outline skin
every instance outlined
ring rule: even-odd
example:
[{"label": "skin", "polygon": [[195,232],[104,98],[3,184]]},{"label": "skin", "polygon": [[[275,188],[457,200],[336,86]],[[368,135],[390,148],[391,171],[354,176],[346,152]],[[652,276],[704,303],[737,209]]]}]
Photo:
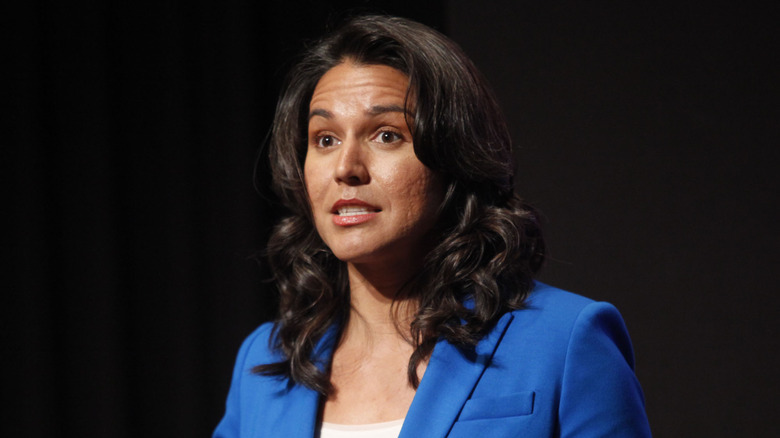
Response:
[{"label": "skin", "polygon": [[[311,98],[308,131],[308,146],[304,169],[305,180],[316,228],[323,240],[339,259],[347,263],[350,281],[351,317],[333,356],[331,380],[336,390],[322,405],[322,421],[345,424],[363,424],[395,420],[404,417],[414,396],[414,389],[408,384],[406,370],[413,347],[396,327],[407,327],[415,307],[412,302],[396,302],[396,309],[391,308],[395,293],[416,271],[429,247],[428,236],[437,218],[436,214],[445,190],[439,177],[421,163],[414,153],[411,133],[405,119],[404,104],[409,80],[402,72],[386,66],[358,65],[348,60],[328,71],[319,81]],[[340,200],[367,204],[362,214],[348,218],[335,212],[333,206]],[[424,362],[417,371],[421,377],[425,366]]]}]

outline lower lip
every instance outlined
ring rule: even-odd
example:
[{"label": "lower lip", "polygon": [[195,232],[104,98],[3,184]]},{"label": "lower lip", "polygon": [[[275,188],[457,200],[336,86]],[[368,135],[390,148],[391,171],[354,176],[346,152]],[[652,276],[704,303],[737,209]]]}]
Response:
[{"label": "lower lip", "polygon": [[365,214],[353,215],[346,216],[334,215],[332,218],[334,224],[338,226],[351,226],[361,224],[366,222],[374,218],[377,213],[369,213]]}]

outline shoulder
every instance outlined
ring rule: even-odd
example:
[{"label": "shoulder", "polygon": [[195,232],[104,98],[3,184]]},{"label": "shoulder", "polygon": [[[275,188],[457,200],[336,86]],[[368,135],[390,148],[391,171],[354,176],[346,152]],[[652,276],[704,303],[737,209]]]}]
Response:
[{"label": "shoulder", "polygon": [[536,329],[548,331],[557,330],[568,335],[573,327],[579,322],[595,318],[617,318],[622,320],[618,311],[612,304],[604,302],[598,302],[586,297],[551,286],[537,281],[523,308],[511,312],[513,320],[512,325],[522,325],[525,331]]},{"label": "shoulder", "polygon": [[213,437],[236,437],[240,436],[248,418],[252,419],[255,411],[242,408],[252,406],[259,393],[256,389],[258,378],[251,378],[251,367],[261,363],[269,363],[272,356],[270,341],[273,331],[272,323],[266,323],[254,330],[242,343],[234,366],[231,384],[226,403],[225,414],[215,430]]},{"label": "shoulder", "polygon": [[526,301],[526,309],[532,309],[545,311],[549,311],[553,310],[557,313],[562,313],[566,314],[579,312],[583,308],[595,302],[592,299],[539,282],[535,282],[535,285]]},{"label": "shoulder", "polygon": [[494,397],[533,393],[533,413],[527,421],[540,426],[556,424],[561,436],[649,436],[642,392],[634,372],[634,359],[630,339],[621,315],[612,304],[597,301],[543,284],[538,283],[527,299],[525,307],[505,315],[506,323],[495,330],[504,330],[491,361],[491,365],[485,372],[474,396]]},{"label": "shoulder", "polygon": [[558,326],[563,329],[570,328],[578,323],[593,319],[622,319],[616,307],[609,303],[595,301],[589,298],[542,283],[537,282],[531,292],[522,309],[511,312],[513,317],[520,320],[528,320],[544,324],[547,328]]},{"label": "shoulder", "polygon": [[272,337],[274,333],[272,322],[266,322],[258,327],[243,340],[238,356],[237,365],[244,364],[250,368],[255,365],[263,363],[270,363],[279,360],[278,354],[272,349]]},{"label": "shoulder", "polygon": [[533,351],[537,358],[536,362],[548,370],[558,369],[560,373],[574,351],[589,356],[588,351],[580,350],[591,348],[593,343],[602,340],[612,345],[626,363],[632,368],[634,364],[633,352],[627,330],[619,312],[612,304],[597,301],[541,283],[537,283],[528,298],[523,308],[512,312],[501,345],[502,349],[514,353]]}]

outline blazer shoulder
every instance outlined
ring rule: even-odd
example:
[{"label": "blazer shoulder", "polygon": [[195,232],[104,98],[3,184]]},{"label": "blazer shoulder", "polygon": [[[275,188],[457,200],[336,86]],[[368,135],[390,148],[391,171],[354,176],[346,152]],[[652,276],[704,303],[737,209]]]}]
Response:
[{"label": "blazer shoulder", "polygon": [[280,360],[279,355],[272,348],[273,322],[266,322],[258,327],[244,339],[239,352],[239,356],[244,362],[253,364],[268,363],[274,362]]},{"label": "blazer shoulder", "polygon": [[[538,344],[550,352],[557,351],[564,353],[573,339],[580,335],[587,337],[594,331],[606,331],[612,339],[620,339],[620,346],[629,346],[625,325],[619,312],[612,304],[605,302],[598,302],[586,297],[559,289],[542,283],[537,283],[531,292],[523,308],[511,312],[512,320],[507,332],[509,336],[507,340],[528,344]],[[628,361],[633,364],[633,360]]]},{"label": "blazer shoulder", "polygon": [[554,316],[560,319],[576,319],[581,312],[587,307],[595,303],[592,299],[542,283],[536,282],[535,286],[532,290],[527,299],[524,307],[512,313],[516,317],[528,313],[539,313]]}]

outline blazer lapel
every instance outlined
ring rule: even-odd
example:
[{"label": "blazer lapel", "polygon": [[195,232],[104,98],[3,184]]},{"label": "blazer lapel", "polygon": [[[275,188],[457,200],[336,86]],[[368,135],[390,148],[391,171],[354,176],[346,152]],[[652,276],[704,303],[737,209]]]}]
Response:
[{"label": "blazer lapel", "polygon": [[444,340],[439,340],[434,349],[427,367],[404,422],[399,438],[425,437],[430,438],[444,437],[448,434],[466,401],[470,396],[485,368],[489,363],[509,323],[513,318],[512,313],[507,313],[500,319],[492,330],[479,342],[474,351],[469,351],[455,346]]},{"label": "blazer lapel", "polygon": [[[319,410],[319,404],[320,394],[300,384],[289,384],[287,379],[279,380],[280,388],[280,393],[284,393],[284,396],[278,398],[276,402],[280,404],[272,429],[274,436],[290,438],[311,438],[316,436],[315,431]],[[337,340],[338,330],[337,326],[333,325],[326,332],[320,340],[314,350],[313,357],[317,358],[317,365],[322,371],[329,364]]]}]

